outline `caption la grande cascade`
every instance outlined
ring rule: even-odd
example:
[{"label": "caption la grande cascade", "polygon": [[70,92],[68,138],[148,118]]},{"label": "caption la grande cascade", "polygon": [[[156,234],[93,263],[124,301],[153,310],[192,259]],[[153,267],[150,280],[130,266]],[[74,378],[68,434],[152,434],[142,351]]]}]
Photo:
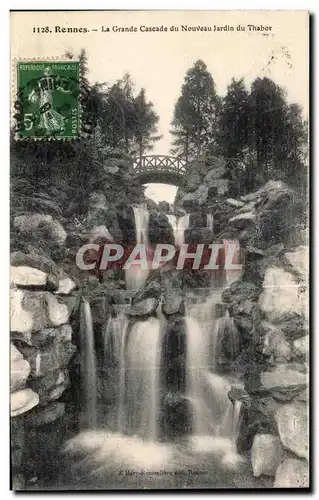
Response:
[{"label": "caption la grande cascade", "polygon": [[131,26],[125,27],[116,25],[111,27],[106,26],[102,26],[102,32],[111,32],[109,31],[116,32],[139,32],[137,31],[144,32],[166,32],[170,31],[168,27],[163,25],[159,26],[148,26],[142,25],[138,27],[136,26]]}]

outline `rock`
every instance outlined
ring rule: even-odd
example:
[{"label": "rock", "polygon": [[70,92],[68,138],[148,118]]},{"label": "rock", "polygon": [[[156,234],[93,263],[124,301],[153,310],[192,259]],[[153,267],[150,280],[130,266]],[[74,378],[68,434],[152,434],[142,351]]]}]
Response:
[{"label": "rock", "polygon": [[24,205],[26,210],[33,212],[52,215],[56,217],[61,217],[62,213],[61,207],[56,202],[51,199],[47,199],[46,197],[41,196],[37,196],[27,197],[24,198]]},{"label": "rock", "polygon": [[155,279],[148,279],[142,287],[132,299],[132,304],[135,304],[140,302],[143,300],[150,298],[159,298],[161,294],[161,286],[160,282]]},{"label": "rock", "polygon": [[305,288],[300,286],[293,275],[279,268],[271,267],[266,270],[263,285],[263,291],[259,299],[259,306],[266,316],[271,322],[279,322],[294,314],[301,316],[305,316],[307,311],[307,294]]},{"label": "rock", "polygon": [[275,412],[275,416],[281,441],[284,447],[294,453],[299,457],[308,459],[308,443],[309,439],[308,432],[308,417],[306,404],[299,402],[295,402],[279,406]]},{"label": "rock", "polygon": [[151,199],[146,197],[146,205],[148,210],[158,210],[158,206],[156,202],[155,201]]},{"label": "rock", "polygon": [[15,417],[24,413],[28,411],[34,407],[39,404],[39,395],[34,392],[28,388],[12,393],[10,398],[11,402],[11,417]]},{"label": "rock", "polygon": [[100,245],[110,243],[114,241],[114,239],[105,225],[101,225],[99,226],[94,226],[88,233],[88,239],[90,243],[95,243]]},{"label": "rock", "polygon": [[228,397],[233,404],[237,401],[238,401],[242,402],[245,407],[250,407],[252,402],[251,396],[248,393],[243,387],[242,385],[236,384],[232,384],[230,391],[228,393]]},{"label": "rock", "polygon": [[63,417],[65,412],[65,403],[57,403],[55,402],[50,404],[43,408],[38,407],[31,412],[26,415],[25,420],[25,426],[33,428],[48,424],[50,424],[54,422],[58,419]]},{"label": "rock", "polygon": [[255,322],[255,312],[260,291],[258,287],[252,282],[239,279],[232,283],[230,287],[225,289],[222,295],[222,299],[228,306],[229,313],[234,319],[236,326],[246,332],[250,337],[253,331]]},{"label": "rock", "polygon": [[297,394],[295,399],[298,401],[307,402],[308,402],[309,398],[308,389],[306,389]]},{"label": "rock", "polygon": [[228,230],[235,226],[239,230],[246,229],[240,237],[241,240],[260,248],[265,248],[273,244],[280,242],[289,242],[296,223],[296,218],[302,210],[302,204],[296,193],[287,186],[282,181],[269,181],[261,189],[240,198],[244,205],[237,210],[231,219],[228,224]]},{"label": "rock", "polygon": [[256,478],[262,475],[275,476],[277,468],[283,457],[283,450],[279,438],[269,434],[257,434],[254,438],[253,445],[251,451],[251,457],[253,472],[253,474]]},{"label": "rock", "polygon": [[274,484],[274,488],[305,488],[309,487],[309,465],[305,460],[301,460],[292,458],[286,458],[279,466],[277,470]]},{"label": "rock", "polygon": [[47,281],[47,275],[43,271],[29,267],[23,266],[16,267],[12,266],[10,268],[10,282],[14,285],[20,287],[38,287],[45,288]]},{"label": "rock", "polygon": [[175,314],[183,311],[183,298],[182,287],[183,285],[180,272],[175,270],[171,270],[169,271],[164,268],[161,271],[161,282],[162,290],[163,304],[162,311],[167,315]]},{"label": "rock", "polygon": [[230,198],[228,198],[227,200],[226,198],[226,203],[231,206],[237,208],[239,208],[243,206],[244,204],[244,202],[242,201]]},{"label": "rock", "polygon": [[302,277],[304,281],[308,281],[309,263],[309,250],[307,246],[301,246],[301,245],[291,252],[287,252],[284,254],[286,258],[296,272]]},{"label": "rock", "polygon": [[38,254],[33,252],[31,253],[25,253],[18,251],[10,254],[10,261],[12,266],[25,266],[40,270],[47,274],[47,288],[52,291],[58,288],[59,277],[61,273],[60,269],[52,260],[47,257]]},{"label": "rock", "polygon": [[52,294],[47,293],[45,297],[47,305],[48,315],[50,323],[54,326],[58,326],[68,322],[69,318],[69,312],[68,307],[64,304],[59,303],[56,299]]},{"label": "rock", "polygon": [[173,230],[166,215],[163,213],[155,212],[151,212],[149,217],[148,228],[148,235],[150,243],[155,244],[174,244],[174,237]]},{"label": "rock", "polygon": [[237,329],[232,318],[225,316],[224,318],[220,318],[218,322],[217,341],[216,353],[215,354],[218,366],[224,362],[228,362],[233,361],[239,356],[241,348],[241,340]]},{"label": "rock", "polygon": [[59,281],[59,284],[58,289],[55,293],[55,294],[62,295],[68,295],[77,288],[77,286],[74,281],[69,278],[64,278]]},{"label": "rock", "polygon": [[43,376],[31,379],[29,383],[31,388],[39,395],[41,405],[44,405],[51,401],[58,399],[63,393],[69,385],[69,380],[68,373],[67,369],[57,370],[53,369],[43,374]]},{"label": "rock", "polygon": [[298,356],[304,357],[308,358],[309,354],[309,335],[307,335],[303,337],[294,341],[293,343],[293,347],[294,353]]},{"label": "rock", "polygon": [[26,482],[24,477],[23,474],[17,474],[12,477],[12,489],[13,491],[17,491],[24,490],[25,488]]},{"label": "rock", "polygon": [[[118,223],[119,228],[122,234],[124,244],[125,243],[135,245],[136,243],[135,218],[133,209],[130,205],[123,203],[116,206],[116,219]],[[115,234],[112,232],[113,236]]]},{"label": "rock", "polygon": [[39,292],[15,290],[11,290],[11,322],[10,331],[24,333],[34,331],[39,331],[51,326],[58,326],[68,322],[69,316],[68,307],[64,304],[60,304],[55,296],[48,292]]},{"label": "rock", "polygon": [[157,298],[151,297],[153,298],[149,298],[145,299],[138,303],[132,305],[129,311],[129,315],[132,316],[144,316],[153,314],[156,310],[159,302]]},{"label": "rock", "polygon": [[166,201],[160,201],[158,204],[158,208],[159,212],[166,214],[170,212],[170,206],[168,202]]},{"label": "rock", "polygon": [[24,360],[23,356],[13,344],[11,344],[11,352],[10,357],[11,355],[10,372],[10,388],[11,392],[19,391],[25,387],[26,381],[29,376],[31,369],[29,363],[25,360]]},{"label": "rock", "polygon": [[21,215],[14,218],[14,227],[18,229],[20,233],[29,237],[32,235],[32,239],[40,238],[54,243],[60,246],[64,244],[67,236],[66,232],[60,223],[50,215],[34,213],[34,214]]},{"label": "rock", "polygon": [[260,376],[262,385],[264,389],[269,390],[280,390],[284,392],[286,389],[295,388],[299,388],[299,392],[300,391],[305,388],[308,382],[308,378],[306,374],[289,368],[289,365],[283,364],[285,365],[279,365],[272,371],[263,372]]},{"label": "rock", "polygon": [[24,333],[31,332],[33,324],[33,320],[32,313],[24,309],[22,303],[24,298],[25,292],[20,290],[12,289],[10,291],[10,313],[11,317],[10,322],[10,330],[16,332]]},{"label": "rock", "polygon": [[21,346],[20,348],[31,367],[31,377],[43,377],[49,372],[57,370],[66,366],[76,350],[75,346],[69,342],[65,342],[58,338],[42,347],[41,350],[34,347],[29,347]]},{"label": "rock", "polygon": [[256,222],[257,215],[254,212],[250,211],[248,212],[244,212],[237,215],[233,217],[229,220],[229,224],[236,227],[238,229],[242,229],[255,222]]},{"label": "rock", "polygon": [[285,338],[283,331],[279,328],[266,321],[262,321],[259,327],[264,337],[264,341],[263,354],[271,358],[271,361],[279,361],[279,362],[291,360],[292,355],[290,345]]}]

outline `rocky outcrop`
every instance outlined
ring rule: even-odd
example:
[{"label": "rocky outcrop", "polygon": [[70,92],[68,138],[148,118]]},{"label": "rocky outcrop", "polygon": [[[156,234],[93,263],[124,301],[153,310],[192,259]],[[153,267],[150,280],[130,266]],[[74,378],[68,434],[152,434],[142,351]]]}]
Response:
[{"label": "rocky outcrop", "polygon": [[[35,467],[45,452],[48,436],[52,434],[52,429],[45,428],[53,422],[47,416],[53,404],[58,405],[59,414],[55,419],[62,417],[61,409],[64,404],[57,402],[69,385],[68,364],[76,349],[72,342],[72,329],[69,323],[71,309],[66,302],[76,298],[70,293],[75,293],[75,283],[67,277],[62,278],[63,274],[51,260],[41,255],[30,253],[14,252],[11,257],[11,302],[10,306],[11,318],[10,330],[11,344],[11,433],[13,456],[12,466],[14,476],[26,472],[26,459],[30,468]],[[33,449],[38,449],[38,456],[29,457],[29,452]],[[54,438],[61,443],[61,433],[58,428]],[[41,425],[41,433],[37,432]]]},{"label": "rocky outcrop", "polygon": [[254,476],[257,477],[261,475],[275,476],[278,467],[283,457],[283,449],[279,438],[268,434],[257,434],[254,439],[253,445],[251,451],[251,458]]},{"label": "rocky outcrop", "polygon": [[309,355],[308,312],[308,248],[302,243],[303,238],[298,227],[299,200],[294,192],[280,181],[270,181],[261,189],[238,200],[226,200],[235,210],[223,232],[224,238],[238,234],[244,256],[244,267],[242,276],[223,292],[223,299],[239,331],[242,341],[242,350],[233,365],[244,375],[246,396],[233,390],[229,395],[233,400],[244,398],[250,402],[242,409],[243,418],[238,441],[243,450],[251,449],[252,463],[255,475],[268,474],[274,478],[274,487],[304,487],[308,482],[308,443],[309,439],[307,406],[309,377],[307,364]]}]

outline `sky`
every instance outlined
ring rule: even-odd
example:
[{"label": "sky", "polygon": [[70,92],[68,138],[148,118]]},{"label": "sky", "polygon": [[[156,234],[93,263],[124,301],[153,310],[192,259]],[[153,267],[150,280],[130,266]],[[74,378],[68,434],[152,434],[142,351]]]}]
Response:
[{"label": "sky", "polygon": [[[127,72],[131,75],[137,91],[142,87],[146,89],[147,98],[153,102],[155,110],[160,116],[159,132],[164,137],[155,145],[154,154],[168,154],[171,147],[170,125],[175,103],[179,95],[186,71],[200,58],[205,62],[214,79],[218,95],[225,95],[232,77],[244,78],[247,86],[258,76],[267,76],[286,89],[288,101],[298,103],[303,107],[305,119],[308,115],[308,88],[309,84],[308,53],[308,15],[305,11],[138,11],[62,12],[11,12],[11,59],[59,57],[67,51],[77,54],[84,47],[88,55],[89,80],[111,84]],[[159,202],[162,198],[172,203],[176,190],[175,186],[157,185],[153,184],[145,190],[147,195]],[[181,31],[181,26],[194,27],[234,27],[234,31]],[[152,27],[168,27],[168,32],[141,32],[141,26]],[[61,28],[87,27],[87,33],[62,33]],[[138,31],[126,33],[112,31],[113,27],[136,27]],[[272,27],[264,32],[249,29],[248,25]],[[33,27],[47,27],[52,33],[34,33]],[[237,31],[238,24],[245,27],[245,31]],[[169,31],[172,26],[177,27],[179,31]]]}]

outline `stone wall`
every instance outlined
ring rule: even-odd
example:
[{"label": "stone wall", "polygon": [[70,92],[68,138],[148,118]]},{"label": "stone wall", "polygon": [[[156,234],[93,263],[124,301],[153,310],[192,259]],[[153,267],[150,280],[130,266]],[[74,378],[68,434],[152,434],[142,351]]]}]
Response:
[{"label": "stone wall", "polygon": [[66,434],[65,401],[61,400],[65,390],[69,385],[68,365],[76,349],[72,342],[72,328],[68,322],[77,302],[76,285],[71,279],[65,276],[54,262],[42,255],[18,251],[11,254],[10,292],[11,298],[11,319],[10,330],[11,358],[11,421],[12,465],[13,489],[25,489],[25,481],[36,481],[38,474],[42,472],[48,474],[54,455],[59,448]]},{"label": "stone wall", "polygon": [[[233,367],[244,377],[245,389],[233,387],[229,395],[231,400],[242,400],[242,421],[237,443],[239,451],[250,454],[254,476],[264,475],[273,477],[273,487],[305,487],[309,485],[308,471],[309,467],[308,442],[309,406],[308,388],[309,376],[308,286],[308,252],[307,231],[298,227],[298,221],[295,217],[296,202],[294,193],[281,183],[269,183],[268,187],[241,201],[229,222],[228,231],[234,235],[232,224],[236,226],[245,257],[244,271],[241,278],[224,291],[223,299],[241,335],[242,350]],[[273,231],[268,230],[273,224]]]}]

